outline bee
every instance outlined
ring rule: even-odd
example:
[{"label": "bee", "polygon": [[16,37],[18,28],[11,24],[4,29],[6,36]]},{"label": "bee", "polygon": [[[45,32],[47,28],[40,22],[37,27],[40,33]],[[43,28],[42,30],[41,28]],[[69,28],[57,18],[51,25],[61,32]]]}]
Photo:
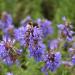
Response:
[{"label": "bee", "polygon": [[18,57],[18,55],[16,51],[17,50],[13,45],[13,41],[12,43],[13,39],[12,41],[8,39],[5,41],[4,42],[5,48],[8,53],[8,55],[9,55],[11,60],[14,62],[15,62]]}]

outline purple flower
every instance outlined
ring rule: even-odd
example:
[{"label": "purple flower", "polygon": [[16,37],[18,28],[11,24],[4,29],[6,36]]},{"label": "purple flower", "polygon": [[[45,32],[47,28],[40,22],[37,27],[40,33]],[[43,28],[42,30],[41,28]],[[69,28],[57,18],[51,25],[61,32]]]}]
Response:
[{"label": "purple flower", "polygon": [[[21,53],[20,49],[18,52],[18,49],[14,47],[15,42],[14,38],[12,41],[11,38],[3,36],[3,41],[0,42],[0,58],[3,62],[5,64],[9,66],[11,66],[14,62],[15,64],[15,62],[17,58],[17,56]],[[19,53],[19,51],[20,51],[20,52]]]},{"label": "purple flower", "polygon": [[49,47],[50,45],[49,49],[50,47],[50,50],[53,50],[58,48],[59,41],[57,39],[53,39],[55,40],[50,41]]},{"label": "purple flower", "polygon": [[60,67],[61,61],[61,56],[60,52],[56,52],[55,54],[53,53],[45,55],[44,59],[45,65],[43,68],[44,72],[45,72],[49,71],[47,70],[56,71],[57,68]]},{"label": "purple flower", "polygon": [[69,48],[68,51],[69,53],[70,51],[70,53],[74,51],[74,49],[73,48]]},{"label": "purple flower", "polygon": [[14,38],[14,26],[13,25],[9,25],[9,27],[8,27],[3,30],[4,36],[8,36],[12,38]]},{"label": "purple flower", "polygon": [[60,24],[57,26],[59,30],[58,33],[59,31],[59,36],[61,39],[65,39],[65,40],[70,42],[73,41],[73,36],[71,36],[75,33],[71,30],[70,26],[66,26],[66,24]]},{"label": "purple flower", "polygon": [[24,50],[20,49],[18,51],[17,49],[17,54],[20,55],[21,55],[23,51]]},{"label": "purple flower", "polygon": [[39,26],[42,24],[42,21],[39,17],[36,21]]},{"label": "purple flower", "polygon": [[72,62],[75,66],[75,55],[73,55],[72,58]]},{"label": "purple flower", "polygon": [[13,22],[12,18],[10,14],[6,12],[3,12],[1,16],[2,16],[0,22],[0,29],[2,30],[3,34],[3,35],[11,37],[12,34],[13,36],[13,31],[14,27],[12,23],[13,23]]},{"label": "purple flower", "polygon": [[14,30],[14,35],[16,40],[20,42],[21,45],[26,45],[25,37],[26,29],[25,27],[21,27],[19,28]]},{"label": "purple flower", "polygon": [[29,48],[30,56],[33,57],[34,57],[34,58],[37,62],[42,61],[42,58],[44,57],[42,57],[44,54],[46,48],[44,44],[41,42],[37,42],[36,44],[34,40],[33,43],[32,41],[30,45],[29,43]]},{"label": "purple flower", "polygon": [[52,22],[48,20],[43,21],[45,22],[41,21],[41,19],[38,19],[37,22],[41,29],[42,29],[43,35],[45,37],[46,37],[51,34],[53,34],[53,30],[52,25],[51,27]]},{"label": "purple flower", "polygon": [[11,24],[12,26],[12,18],[10,14],[6,12],[3,12],[2,15],[2,17],[0,21],[0,26],[3,31],[5,29],[3,28],[8,28]]},{"label": "purple flower", "polygon": [[26,26],[31,19],[31,18],[32,17],[28,16],[27,17],[20,22],[20,23],[22,26]]},{"label": "purple flower", "polygon": [[5,49],[4,44],[1,44],[0,42],[0,58],[6,58],[4,57],[8,56],[8,54],[6,50]]},{"label": "purple flower", "polygon": [[42,55],[43,55],[46,48],[45,47],[45,46],[42,41],[42,32],[40,28],[38,28],[35,26],[31,32],[29,43],[28,49],[29,47],[30,56],[35,57],[33,58],[37,61],[41,61],[42,59]]},{"label": "purple flower", "polygon": [[23,26],[17,29],[16,28],[14,32],[15,38],[16,40],[20,42],[21,45],[25,47],[29,45],[30,40],[33,39],[41,40],[42,36],[42,32],[40,28],[35,27],[31,27],[30,25],[25,26],[27,27],[23,27]]},{"label": "purple flower", "polygon": [[13,60],[11,60],[10,56],[6,56],[3,60],[3,63],[9,66],[11,66],[13,64]]},{"label": "purple flower", "polygon": [[73,41],[73,37],[67,37],[66,40],[70,42]]},{"label": "purple flower", "polygon": [[62,24],[58,24],[60,25],[57,25],[58,29],[63,30],[65,27],[66,26]]},{"label": "purple flower", "polygon": [[9,72],[7,72],[6,75],[13,75],[13,73]]},{"label": "purple flower", "polygon": [[34,27],[33,29],[32,38],[35,39],[42,40],[42,35],[43,37],[42,30],[39,28]]}]

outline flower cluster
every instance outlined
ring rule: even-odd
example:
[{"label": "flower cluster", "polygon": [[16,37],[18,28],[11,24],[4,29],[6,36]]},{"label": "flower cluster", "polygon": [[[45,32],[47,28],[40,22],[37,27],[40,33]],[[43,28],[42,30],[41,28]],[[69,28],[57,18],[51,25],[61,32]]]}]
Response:
[{"label": "flower cluster", "polygon": [[47,71],[50,70],[53,72],[54,70],[55,72],[57,68],[60,67],[61,63],[61,56],[60,52],[57,52],[55,53],[50,52],[46,54],[44,58],[45,65],[42,69],[42,71],[46,73],[47,75]]},{"label": "flower cluster", "polygon": [[60,24],[57,26],[59,30],[58,32],[59,34],[60,39],[66,39],[66,41],[73,41],[73,37],[74,31],[72,30],[73,28],[73,26],[69,24],[66,20],[66,17],[64,20],[64,24]]},{"label": "flower cluster", "polygon": [[37,19],[37,21],[36,21],[39,25],[43,32],[43,36],[44,38],[48,36],[49,35],[53,34],[53,29],[51,25],[53,23],[51,21],[47,20],[42,21],[41,19]]},{"label": "flower cluster", "polygon": [[[9,13],[5,12],[3,12],[1,16],[0,23],[0,29],[2,33],[2,38],[0,42],[0,60],[5,64],[8,66],[12,66],[10,65],[17,63],[17,65],[20,61],[22,62],[26,62],[25,61],[21,61],[20,59],[22,57],[26,55],[26,53],[24,55],[24,51],[25,52],[27,51],[28,56],[33,57],[36,62],[43,62],[44,64],[44,66],[42,68],[42,72],[45,72],[47,75],[49,70],[53,72],[57,70],[62,64],[70,65],[71,66],[75,65],[75,49],[74,44],[75,46],[74,38],[73,33],[74,35],[73,26],[68,23],[65,17],[63,17],[63,19],[64,23],[62,24],[57,25],[58,29],[58,37],[54,39],[50,39],[47,43],[46,45],[44,42],[45,38],[49,37],[48,36],[53,34],[53,30],[52,25],[51,27],[52,22],[46,19],[46,20],[39,19],[35,20],[34,20],[29,16],[28,16],[23,20],[20,22],[20,26],[17,28],[13,25],[13,21],[11,15]],[[62,55],[62,50],[63,48],[61,47],[65,47],[68,52],[70,59],[68,60],[63,60],[62,56],[63,54]],[[6,74],[8,75],[12,75],[14,74],[10,72],[8,73]]]},{"label": "flower cluster", "polygon": [[1,41],[0,46],[0,58],[6,65],[10,66],[16,62],[16,60],[19,60],[17,59],[20,54],[22,53],[22,49],[16,49],[14,46],[15,42],[14,38],[12,41],[11,38],[7,37],[4,36],[3,39],[3,41]]}]

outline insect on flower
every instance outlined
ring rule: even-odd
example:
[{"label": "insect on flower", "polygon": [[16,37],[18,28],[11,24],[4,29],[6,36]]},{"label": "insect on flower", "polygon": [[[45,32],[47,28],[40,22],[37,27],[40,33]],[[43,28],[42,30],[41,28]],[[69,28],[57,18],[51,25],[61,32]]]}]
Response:
[{"label": "insect on flower", "polygon": [[14,46],[15,40],[13,39],[12,41],[11,38],[7,37],[4,36],[3,39],[3,41],[1,41],[0,46],[0,58],[2,59],[5,64],[10,65],[14,63],[15,63],[15,62],[17,59],[19,55],[17,52],[17,50],[18,50],[20,49],[16,49]]}]

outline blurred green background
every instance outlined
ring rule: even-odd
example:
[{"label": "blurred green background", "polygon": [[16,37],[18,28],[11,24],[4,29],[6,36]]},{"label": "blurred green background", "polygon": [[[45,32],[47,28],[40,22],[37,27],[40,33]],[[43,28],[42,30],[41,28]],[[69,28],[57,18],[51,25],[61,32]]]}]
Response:
[{"label": "blurred green background", "polygon": [[[1,13],[4,11],[7,11],[11,13],[14,21],[14,24],[17,25],[19,24],[20,20],[24,18],[29,15],[33,18],[35,19],[40,18],[45,18],[50,20],[54,23],[52,24],[53,26],[55,31],[57,31],[56,29],[56,25],[59,23],[61,23],[61,20],[62,16],[66,16],[73,24],[74,25],[75,25],[75,21],[74,23],[75,17],[75,0],[0,0],[0,15],[1,17]],[[27,57],[27,62],[25,63],[27,67],[24,71],[22,68],[21,68],[14,65],[13,67],[12,65],[12,69],[11,67],[13,73],[15,74],[13,75],[43,75],[45,74],[41,73],[40,68],[41,68],[43,64],[41,63],[37,63],[32,59],[28,59]],[[61,66],[56,72],[52,73],[50,71],[50,75],[75,75],[75,69],[73,68],[72,68]],[[8,71],[7,66],[3,65],[2,64],[1,62],[0,66],[1,64],[0,75],[6,75],[4,74]],[[56,37],[56,34],[55,35]]]}]

